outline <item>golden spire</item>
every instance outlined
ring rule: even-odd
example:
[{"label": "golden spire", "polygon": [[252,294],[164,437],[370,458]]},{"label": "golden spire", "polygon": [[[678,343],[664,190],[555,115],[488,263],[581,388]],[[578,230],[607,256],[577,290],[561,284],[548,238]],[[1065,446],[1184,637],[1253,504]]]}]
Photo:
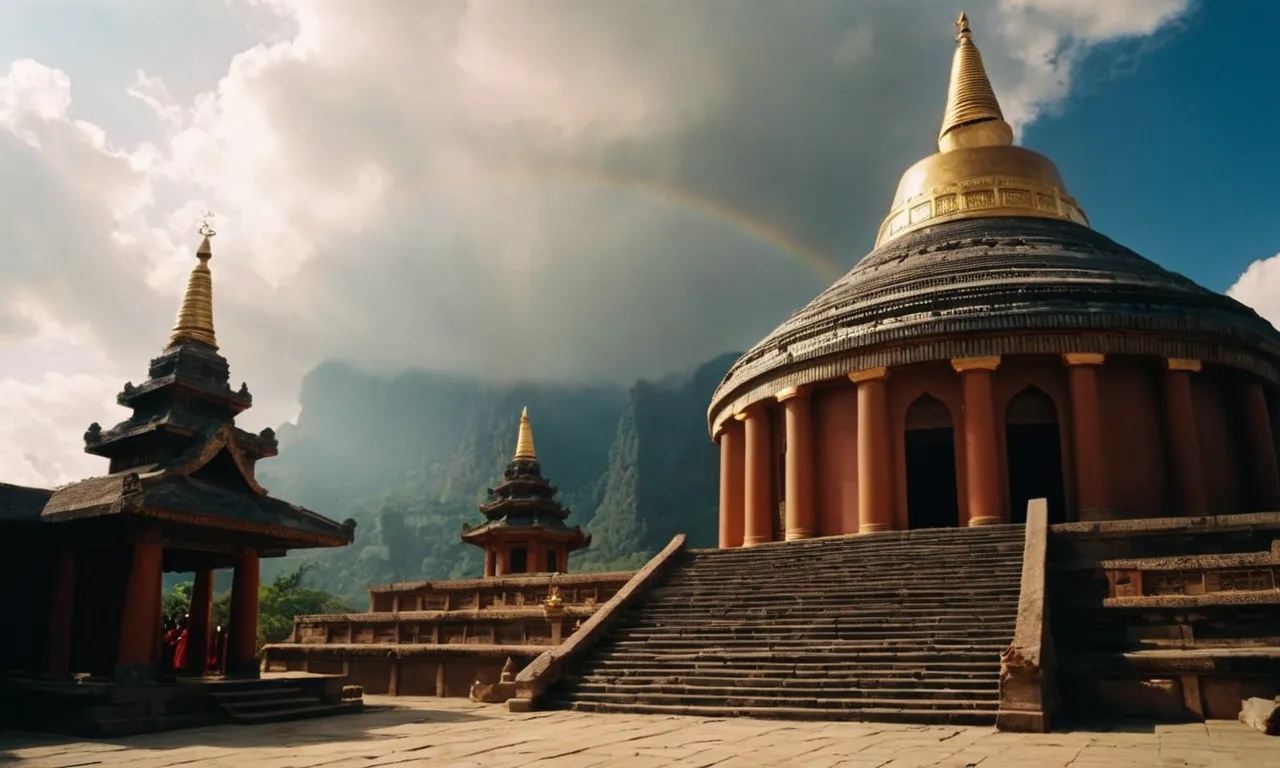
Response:
[{"label": "golden spire", "polygon": [[525,407],[520,418],[518,437],[514,458],[516,460],[536,460],[536,456],[532,432],[527,407]]},{"label": "golden spire", "polygon": [[206,344],[216,350],[217,346],[213,317],[212,278],[208,263],[212,256],[210,238],[216,235],[210,224],[211,214],[206,214],[198,232],[204,237],[197,251],[198,262],[191,272],[183,300],[169,340],[169,349],[185,342],[198,342]]},{"label": "golden spire", "polygon": [[947,104],[939,137],[939,149],[944,152],[954,149],[981,146],[1006,146],[1012,144],[1013,131],[1004,119],[996,96],[984,67],[980,53],[972,38],[972,34],[967,15],[962,11],[956,23],[957,36],[950,77]]}]

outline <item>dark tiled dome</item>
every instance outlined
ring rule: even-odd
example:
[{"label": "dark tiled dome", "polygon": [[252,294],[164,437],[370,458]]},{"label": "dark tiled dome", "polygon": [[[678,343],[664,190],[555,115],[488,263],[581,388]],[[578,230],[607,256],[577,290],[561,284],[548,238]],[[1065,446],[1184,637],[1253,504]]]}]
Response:
[{"label": "dark tiled dome", "polygon": [[1275,380],[1280,362],[1280,333],[1248,307],[1165,269],[1087,227],[1067,221],[1008,217],[954,221],[910,232],[870,253],[851,271],[776,329],[732,366],[713,397],[709,415],[713,426],[731,414],[786,387],[838,377],[858,368],[902,364],[977,354],[1052,353],[1078,351],[1185,356],[1247,368]]}]

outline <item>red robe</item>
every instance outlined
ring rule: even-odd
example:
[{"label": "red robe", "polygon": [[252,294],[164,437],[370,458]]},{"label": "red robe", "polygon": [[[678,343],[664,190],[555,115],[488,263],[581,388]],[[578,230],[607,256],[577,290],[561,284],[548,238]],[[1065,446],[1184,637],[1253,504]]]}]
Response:
[{"label": "red robe", "polygon": [[178,637],[175,646],[173,662],[174,668],[180,670],[185,669],[186,663],[186,654],[189,634],[187,629],[184,628]]}]

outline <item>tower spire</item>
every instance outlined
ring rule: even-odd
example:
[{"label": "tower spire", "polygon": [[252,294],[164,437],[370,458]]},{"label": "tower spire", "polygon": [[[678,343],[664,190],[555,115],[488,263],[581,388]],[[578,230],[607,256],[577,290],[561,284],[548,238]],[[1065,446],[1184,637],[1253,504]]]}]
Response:
[{"label": "tower spire", "polygon": [[213,315],[212,277],[208,263],[212,256],[210,239],[216,234],[211,225],[212,214],[206,214],[199,229],[203,238],[197,250],[198,263],[192,270],[178,315],[169,340],[169,349],[185,342],[197,342],[205,344],[216,350],[217,346]]},{"label": "tower spire", "polygon": [[1013,131],[1004,118],[993,88],[984,67],[980,53],[972,38],[972,33],[967,15],[962,11],[956,22],[957,34],[949,85],[947,103],[938,142],[940,151],[945,152],[956,149],[980,146],[1007,146],[1012,144]]},{"label": "tower spire", "polygon": [[520,418],[518,437],[514,456],[514,460],[536,460],[536,456],[532,432],[527,407],[525,407]]}]

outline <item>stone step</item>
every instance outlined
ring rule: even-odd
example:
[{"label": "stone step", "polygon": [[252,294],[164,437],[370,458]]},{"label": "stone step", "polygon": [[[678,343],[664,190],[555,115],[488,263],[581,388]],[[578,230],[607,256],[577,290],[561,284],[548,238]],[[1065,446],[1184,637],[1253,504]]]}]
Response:
[{"label": "stone step", "polygon": [[923,679],[943,677],[992,680],[1000,671],[999,657],[976,660],[949,661],[939,660],[922,666],[918,661],[898,662],[891,660],[871,662],[851,662],[836,660],[829,663],[811,663],[793,664],[782,662],[754,663],[664,660],[641,668],[618,660],[601,659],[587,672],[573,673],[582,676],[598,676],[603,678],[660,679],[691,677],[751,678],[843,681],[876,678],[919,676]]},{"label": "stone step", "polygon": [[712,653],[727,654],[768,653],[794,653],[821,654],[830,657],[859,657],[869,653],[902,653],[907,652],[936,654],[967,653],[999,656],[1010,644],[1011,637],[949,642],[924,641],[892,638],[863,641],[827,641],[807,642],[802,640],[780,641],[764,641],[752,640],[726,641],[710,644],[682,641],[607,641],[599,647],[613,654],[645,654],[651,658]]},{"label": "stone step", "polygon": [[[978,553],[957,551],[940,554],[935,557],[903,554],[902,557],[911,557],[912,571],[899,573],[900,577],[909,578],[915,572],[923,578],[939,575],[949,569],[974,576],[990,568],[1002,569],[1021,564],[1021,551],[1005,553]],[[825,557],[808,559],[803,564],[805,570],[816,570],[842,574],[849,573],[864,577],[891,572],[903,572],[901,560],[895,558],[873,559],[862,557]],[[695,570],[710,576],[726,578],[743,575],[743,564],[706,560],[698,558],[677,564],[672,572],[677,574]],[[753,563],[751,567],[767,567],[774,570],[762,572],[762,576],[780,576],[795,570],[797,560],[779,561],[772,563]]]},{"label": "stone step", "polygon": [[1015,602],[1020,590],[1017,585],[998,585],[979,592],[949,592],[945,590],[893,588],[840,591],[833,587],[832,591],[825,593],[816,590],[767,592],[744,589],[714,593],[690,589],[670,588],[644,596],[642,605],[686,604],[690,601],[698,601],[697,607],[705,607],[703,603],[723,603],[769,607],[777,605],[833,606],[857,604],[897,603],[904,602],[940,607],[959,604],[980,604],[1013,598]]},{"label": "stone step", "polygon": [[244,688],[240,688],[228,691],[216,690],[210,692],[210,697],[220,704],[235,705],[241,702],[251,702],[255,700],[282,697],[298,696],[302,694],[302,689],[294,684],[290,686],[275,686]]},{"label": "stone step", "polygon": [[242,714],[273,711],[280,711],[293,710],[320,703],[320,699],[314,696],[292,696],[286,697],[260,698],[256,700],[244,700],[233,703],[220,702],[226,712],[234,714]]},{"label": "stone step", "polygon": [[999,699],[999,685],[986,681],[985,686],[973,685],[953,689],[931,683],[913,687],[902,685],[886,687],[871,686],[807,687],[772,685],[735,685],[719,686],[642,682],[612,683],[581,683],[566,685],[566,692],[578,699],[590,698],[600,700],[609,695],[635,696],[633,700],[648,704],[644,697],[656,695],[675,696],[683,699],[689,697],[719,698],[724,700],[794,698],[822,700],[826,699],[923,700],[963,700],[986,701]]},{"label": "stone step", "polygon": [[739,674],[692,672],[668,675],[594,673],[586,676],[569,675],[563,678],[566,685],[592,684],[617,685],[638,685],[667,684],[712,687],[782,687],[808,690],[813,689],[878,688],[882,689],[920,687],[962,689],[989,689],[994,685],[987,673],[967,673],[954,671],[924,672],[918,669],[882,670],[868,675],[848,674],[833,675],[825,670],[809,672],[790,670],[753,671]]},{"label": "stone step", "polygon": [[708,623],[724,622],[801,620],[812,616],[849,623],[856,622],[867,624],[894,618],[916,618],[927,620],[934,617],[947,619],[969,617],[982,622],[1005,620],[1016,617],[1016,602],[1012,605],[982,606],[951,605],[946,608],[932,608],[928,606],[883,604],[826,606],[819,612],[804,606],[771,607],[767,606],[653,606],[642,604],[619,620],[618,627],[633,627],[643,625],[675,626],[682,622],[696,621],[700,618]]},{"label": "stone step", "polygon": [[616,625],[615,634],[674,633],[688,632],[697,635],[720,632],[728,633],[766,629],[782,632],[818,632],[836,630],[893,632],[899,629],[918,630],[966,630],[976,627],[995,627],[1012,629],[1016,622],[1016,614],[1012,613],[1002,617],[959,617],[942,620],[895,620],[891,618],[880,620],[849,620],[825,617],[807,620],[774,621],[767,618],[760,620],[745,619],[726,621],[698,621],[659,622],[647,621]]},{"label": "stone step", "polygon": [[789,720],[888,722],[985,726],[995,724],[996,711],[961,709],[854,709],[819,707],[803,708],[770,706],[760,707],[691,706],[620,704],[590,701],[566,701],[561,704],[574,711],[592,713],[643,714],[713,718],[742,717]]},{"label": "stone step", "polygon": [[847,662],[857,664],[875,663],[914,664],[934,668],[943,663],[958,662],[989,662],[997,668],[1002,647],[993,645],[983,649],[961,648],[926,651],[916,649],[866,648],[836,652],[824,648],[804,647],[783,649],[723,650],[712,648],[678,651],[674,649],[667,652],[626,648],[604,647],[597,649],[597,654],[607,653],[608,659],[634,667],[650,664],[666,665],[675,662],[704,663],[718,661],[744,666],[765,662],[802,663],[827,663]]},{"label": "stone step", "polygon": [[856,696],[852,690],[844,697],[822,698],[795,693],[784,694],[771,690],[759,696],[734,695],[728,697],[695,693],[670,694],[666,693],[610,693],[578,692],[573,695],[574,701],[591,701],[624,704],[745,707],[750,708],[767,706],[801,708],[816,706],[846,709],[889,709],[906,707],[924,710],[942,708],[969,709],[989,709],[994,712],[998,707],[998,695],[993,699],[988,697],[970,698],[967,692],[956,692],[955,697],[937,698],[917,698]]},{"label": "stone step", "polygon": [[912,642],[943,641],[963,642],[991,638],[998,640],[1007,646],[1014,633],[1014,621],[1005,624],[963,629],[938,629],[916,628],[887,629],[875,627],[819,628],[786,630],[766,625],[757,628],[726,631],[712,629],[702,632],[692,629],[677,631],[650,629],[618,630],[611,635],[615,641],[647,643],[695,642],[716,645],[733,642],[763,642],[800,641],[821,642],[871,640],[889,638]]},{"label": "stone step", "polygon": [[359,702],[346,702],[338,704],[321,704],[317,699],[315,704],[288,709],[262,712],[238,713],[228,713],[232,722],[240,724],[258,724],[280,722],[321,717],[344,714],[354,714],[363,711],[363,704]]}]

